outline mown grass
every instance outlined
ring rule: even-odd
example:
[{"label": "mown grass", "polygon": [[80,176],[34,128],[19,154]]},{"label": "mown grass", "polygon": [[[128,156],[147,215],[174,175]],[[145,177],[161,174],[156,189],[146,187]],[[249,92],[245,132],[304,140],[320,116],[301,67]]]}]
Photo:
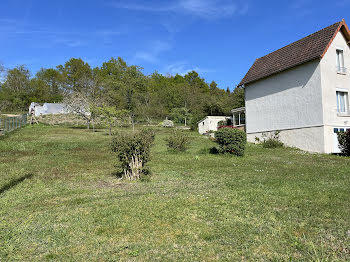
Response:
[{"label": "mown grass", "polygon": [[63,127],[32,126],[13,133],[0,139],[0,261],[43,261],[47,260],[68,261],[264,261],[321,261],[350,261],[350,159],[331,155],[311,154],[288,148],[266,149],[256,145],[248,145],[246,156],[242,158],[207,154],[213,142],[193,132],[189,132],[193,143],[187,153],[171,153],[167,151],[164,139],[170,132],[165,129],[157,129],[155,145],[152,149],[151,176],[143,182],[129,183],[118,180],[113,174],[115,157],[109,151],[110,137],[103,131],[94,133],[83,129]]}]

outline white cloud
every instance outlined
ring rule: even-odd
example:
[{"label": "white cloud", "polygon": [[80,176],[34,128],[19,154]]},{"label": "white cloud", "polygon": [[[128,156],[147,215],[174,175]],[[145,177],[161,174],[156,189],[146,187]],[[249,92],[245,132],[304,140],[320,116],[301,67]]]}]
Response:
[{"label": "white cloud", "polygon": [[234,4],[230,1],[208,0],[180,0],[179,2],[179,6],[185,11],[193,15],[210,18],[212,17],[216,17],[220,16],[220,17],[233,15],[236,12],[237,8],[235,4]]},{"label": "white cloud", "polygon": [[196,66],[192,66],[190,65],[186,62],[176,62],[165,67],[162,71],[163,74],[167,74],[174,75],[178,74],[182,76],[183,76],[192,71],[196,71],[197,73],[201,73],[201,74],[209,72],[213,72],[213,70],[206,69],[200,68]]},{"label": "white cloud", "polygon": [[171,50],[172,47],[170,43],[162,41],[155,41],[151,43],[149,50],[145,51],[140,51],[135,54],[134,59],[135,60],[142,60],[147,62],[154,63],[158,62],[160,54],[162,53]]},{"label": "white cloud", "polygon": [[137,11],[156,12],[162,12],[160,13],[168,12],[184,14],[205,18],[209,19],[212,18],[217,18],[230,16],[236,14],[245,14],[248,10],[248,5],[240,5],[235,2],[237,1],[229,0],[175,0],[166,3],[168,4],[153,5],[136,3],[124,3],[120,1],[112,4],[116,8],[133,10]]},{"label": "white cloud", "polygon": [[97,41],[101,42],[106,45],[112,43],[112,39],[117,36],[124,34],[125,29],[120,31],[116,30],[104,29],[88,32],[61,31],[54,30],[49,28],[27,24],[22,24],[20,21],[4,19],[0,19],[0,38],[9,38],[20,37],[21,42],[22,41],[28,40],[32,41],[34,39],[40,42],[40,46],[51,47],[57,45],[73,48],[85,45],[92,41]]}]

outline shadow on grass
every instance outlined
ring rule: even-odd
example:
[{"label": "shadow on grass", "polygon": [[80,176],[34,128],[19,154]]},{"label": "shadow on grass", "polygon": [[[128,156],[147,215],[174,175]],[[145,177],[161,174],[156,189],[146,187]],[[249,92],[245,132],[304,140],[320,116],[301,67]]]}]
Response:
[{"label": "shadow on grass", "polygon": [[11,181],[0,188],[0,195],[14,187],[22,182],[27,179],[29,179],[33,177],[33,174],[27,174],[23,176],[16,179],[11,180]]},{"label": "shadow on grass", "polygon": [[71,129],[82,130],[87,130],[85,131],[90,132],[94,133],[93,132],[97,133],[98,131],[98,133],[103,132],[106,130],[101,127],[95,127],[95,129],[94,131],[92,127],[89,128],[89,129],[85,126],[65,126]]},{"label": "shadow on grass", "polygon": [[87,126],[68,126],[69,128],[74,129],[83,129],[84,131],[84,129],[88,131],[91,130],[92,130],[92,128],[88,129]]},{"label": "shadow on grass", "polygon": [[219,151],[217,147],[211,147],[209,148],[203,148],[198,151],[198,154],[211,154],[218,155],[219,153]]},{"label": "shadow on grass", "polygon": [[[151,177],[152,173],[149,168],[146,167],[143,171],[143,173],[140,180],[138,181],[145,182],[149,182]],[[116,178],[122,180],[127,181],[129,180],[124,179],[124,172],[122,171],[115,171],[110,174],[112,178]]]}]

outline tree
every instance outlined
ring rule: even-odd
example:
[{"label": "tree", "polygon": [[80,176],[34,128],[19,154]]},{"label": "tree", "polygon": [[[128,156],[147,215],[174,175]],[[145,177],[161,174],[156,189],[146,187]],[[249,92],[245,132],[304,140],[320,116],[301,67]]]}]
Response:
[{"label": "tree", "polygon": [[173,120],[178,123],[184,123],[186,127],[187,125],[187,121],[191,118],[192,114],[190,113],[189,109],[185,107],[180,107],[182,108],[173,108],[171,111],[170,115]]},{"label": "tree", "polygon": [[237,108],[246,106],[245,105],[245,95],[244,88],[240,87],[236,87],[232,93],[231,96],[232,100],[231,98],[232,104],[232,108]]},{"label": "tree", "polygon": [[[26,110],[31,102],[60,102],[74,96],[75,100],[86,100],[84,103],[91,115],[91,122],[94,127],[95,108],[103,105],[116,108],[116,110],[127,110],[129,114],[129,122],[134,123],[143,119],[150,123],[153,118],[159,120],[170,116],[178,118],[174,121],[187,122],[188,118],[196,119],[208,115],[229,115],[232,108],[244,106],[244,92],[243,88],[237,88],[231,93],[219,88],[215,80],[209,84],[196,71],[192,71],[183,76],[178,74],[174,76],[169,75],[165,76],[156,72],[148,76],[144,75],[142,67],[135,65],[128,65],[121,57],[109,59],[99,67],[91,68],[89,64],[79,58],[72,58],[55,68],[42,69],[31,79],[29,71],[24,65],[9,70],[4,76],[4,83],[0,84],[0,105],[8,111]],[[183,112],[183,108],[187,109],[187,113]]]},{"label": "tree", "polygon": [[27,89],[28,89],[29,85],[30,78],[30,74],[29,70],[24,66],[26,65],[21,65],[7,71],[6,80],[5,78],[4,88],[6,88],[14,92],[21,92]]},{"label": "tree", "polygon": [[64,64],[64,66],[60,65],[56,67],[62,75],[64,80],[64,87],[67,91],[71,92],[72,91],[76,91],[80,92],[87,88],[89,85],[92,78],[92,71],[90,65],[82,60],[81,58],[72,58]]},{"label": "tree", "polygon": [[5,77],[5,81],[1,88],[2,96],[1,94],[2,100],[6,100],[7,110],[17,110],[15,109],[25,110],[29,104],[30,82],[30,73],[28,69],[23,65],[21,65],[7,71]]},{"label": "tree", "polygon": [[203,90],[204,91],[208,91],[209,89],[208,85],[207,84],[204,79],[200,77],[198,73],[196,71],[192,71],[188,73],[184,76],[184,78],[191,86],[195,88],[199,88]]},{"label": "tree", "polygon": [[91,121],[93,121],[94,114],[91,113],[95,107],[92,105],[91,101],[87,95],[82,92],[72,92],[74,93],[66,94],[63,101],[66,107],[66,110],[71,113],[79,116],[86,120],[87,124],[87,130],[88,128],[89,130]]},{"label": "tree", "polygon": [[117,120],[119,119],[121,120],[128,116],[128,111],[126,110],[119,110],[117,109],[113,106],[108,106],[104,105],[100,107],[97,107],[96,109],[96,113],[101,116],[102,116],[102,121],[108,126],[109,130],[109,135],[112,135],[112,127],[116,126]]},{"label": "tree", "polygon": [[43,102],[58,102],[62,101],[64,88],[63,89],[64,82],[64,78],[62,74],[57,70],[52,68],[46,69],[42,68],[36,75],[36,79],[41,81],[47,86],[48,92],[49,97],[44,101],[40,101]]},{"label": "tree", "polygon": [[214,81],[212,81],[209,86],[210,90],[213,91],[218,89],[218,86],[216,82]]}]

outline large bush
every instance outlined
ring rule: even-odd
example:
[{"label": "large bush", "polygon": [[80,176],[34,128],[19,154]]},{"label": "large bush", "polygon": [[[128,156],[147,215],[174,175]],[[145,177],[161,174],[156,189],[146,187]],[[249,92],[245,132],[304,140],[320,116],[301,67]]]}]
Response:
[{"label": "large bush", "polygon": [[188,135],[188,134],[185,133],[185,131],[179,130],[174,130],[171,136],[167,137],[165,140],[167,144],[168,148],[169,151],[173,151],[182,152],[187,150],[190,143],[190,139]]},{"label": "large bush", "polygon": [[246,134],[244,131],[238,129],[226,128],[222,128],[215,132],[215,137],[216,141],[219,145],[218,152],[221,153],[228,153],[233,154],[239,156],[243,156],[244,154],[245,149],[247,141]]},{"label": "large bush", "polygon": [[136,180],[141,178],[147,171],[145,167],[150,158],[150,148],[154,140],[155,135],[153,131],[147,130],[142,131],[126,133],[119,133],[115,135],[112,141],[111,147],[113,152],[117,153],[118,162],[117,167],[123,178],[130,180]]},{"label": "large bush", "polygon": [[345,132],[339,132],[338,135],[339,146],[340,148],[342,153],[347,156],[350,156],[350,129],[349,129]]}]

